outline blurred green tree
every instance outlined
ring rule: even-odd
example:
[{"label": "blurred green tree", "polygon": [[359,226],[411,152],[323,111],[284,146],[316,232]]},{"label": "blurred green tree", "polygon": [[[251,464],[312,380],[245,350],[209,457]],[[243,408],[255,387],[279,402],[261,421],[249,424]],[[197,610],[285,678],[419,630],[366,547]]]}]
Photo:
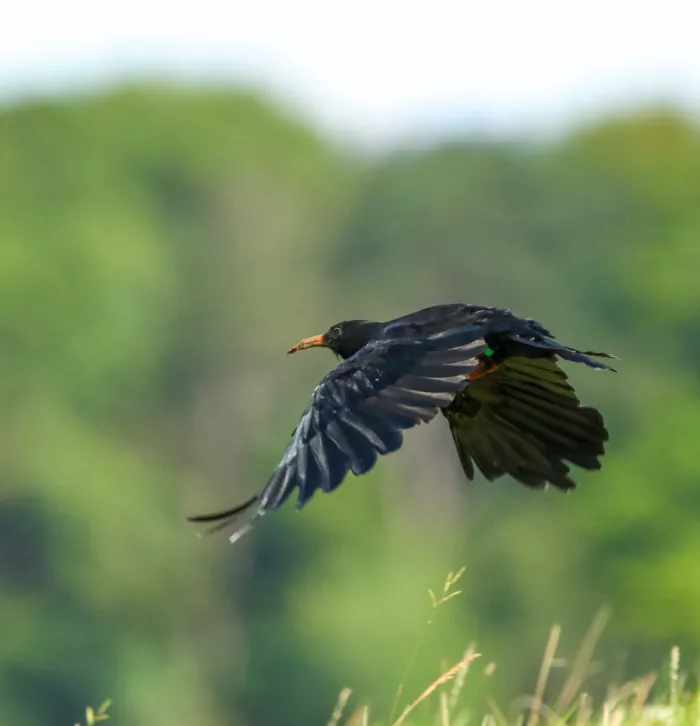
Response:
[{"label": "blurred green tree", "polygon": [[[700,424],[697,376],[700,133],[696,124],[664,108],[602,121],[546,145],[465,141],[368,160],[335,148],[257,96],[210,90],[143,86],[87,97],[22,104],[0,112],[0,390],[2,401],[0,460],[0,621],[0,723],[69,723],[95,695],[115,698],[112,720],[154,726],[182,722],[280,724],[324,723],[340,687],[349,684],[386,713],[429,606],[426,593],[449,570],[466,564],[462,596],[436,621],[407,689],[434,675],[442,658],[457,661],[470,639],[499,667],[491,687],[505,696],[533,686],[533,667],[551,622],[562,622],[571,649],[600,604],[611,603],[614,617],[602,654],[608,664],[620,648],[631,654],[635,671],[658,662],[670,638],[696,654],[700,627],[693,615],[700,602],[694,564],[700,545],[695,519],[700,503],[699,472],[694,443]],[[621,356],[620,375],[571,370],[578,389],[605,412],[612,437],[601,474],[580,477],[581,489],[568,497],[532,494],[509,481],[466,487],[442,423],[409,433],[406,447],[361,479],[350,478],[331,498],[319,497],[297,517],[290,504],[231,550],[223,538],[199,541],[182,517],[248,496],[266,480],[315,382],[335,361],[323,352],[285,359],[288,345],[345,317],[385,318],[448,299],[504,305],[540,319],[571,344],[609,349]]]}]

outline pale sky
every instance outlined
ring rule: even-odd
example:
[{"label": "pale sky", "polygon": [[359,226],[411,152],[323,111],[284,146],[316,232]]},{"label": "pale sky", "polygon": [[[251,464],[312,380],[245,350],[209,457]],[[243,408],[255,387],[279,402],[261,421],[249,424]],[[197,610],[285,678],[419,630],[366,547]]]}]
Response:
[{"label": "pale sky", "polygon": [[172,0],[120,0],[119,4],[79,0],[0,0],[0,98],[84,88],[118,79],[148,76],[256,83],[299,108],[322,127],[348,138],[371,144],[383,144],[463,128],[513,133],[553,128],[585,118],[598,111],[656,99],[673,100],[700,113],[700,4],[687,0],[507,0],[430,0],[358,0],[343,3],[331,0],[199,0],[182,4]]}]

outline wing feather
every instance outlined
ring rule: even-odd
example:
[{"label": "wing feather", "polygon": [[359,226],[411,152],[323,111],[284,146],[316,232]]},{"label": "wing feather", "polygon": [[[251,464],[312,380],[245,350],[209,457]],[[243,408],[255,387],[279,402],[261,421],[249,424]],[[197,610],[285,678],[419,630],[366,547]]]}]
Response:
[{"label": "wing feather", "polygon": [[599,456],[604,453],[604,443],[609,437],[602,417],[596,409],[581,406],[574,390],[553,356],[536,358],[516,356],[505,360],[493,372],[473,380],[445,410],[460,460],[466,476],[472,480],[475,466],[490,480],[509,474],[527,486],[541,488],[549,482],[564,490],[575,487],[567,462],[588,469],[600,468]]},{"label": "wing feather", "polygon": [[[314,390],[309,405],[302,415],[284,455],[263,489],[248,504],[255,507],[253,520],[282,504],[294,490],[298,489],[297,508],[301,508],[318,489],[328,493],[338,487],[350,470],[356,475],[364,474],[374,466],[378,457],[396,451],[402,444],[402,431],[434,418],[442,407],[449,405],[457,393],[467,385],[467,375],[478,367],[480,357],[486,348],[483,324],[468,324],[421,339],[399,339],[374,341],[331,371]],[[231,535],[232,541],[250,528],[249,524]],[[198,521],[216,521],[217,515],[206,515]],[[229,522],[225,512],[220,517]],[[241,508],[229,511],[238,514]]]}]

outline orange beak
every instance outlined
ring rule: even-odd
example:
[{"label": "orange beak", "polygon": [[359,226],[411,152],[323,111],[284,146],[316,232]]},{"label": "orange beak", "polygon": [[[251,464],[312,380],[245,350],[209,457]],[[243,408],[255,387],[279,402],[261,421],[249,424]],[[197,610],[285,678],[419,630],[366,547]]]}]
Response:
[{"label": "orange beak", "polygon": [[304,349],[315,347],[328,347],[322,334],[303,339],[298,343],[288,350],[288,355]]}]

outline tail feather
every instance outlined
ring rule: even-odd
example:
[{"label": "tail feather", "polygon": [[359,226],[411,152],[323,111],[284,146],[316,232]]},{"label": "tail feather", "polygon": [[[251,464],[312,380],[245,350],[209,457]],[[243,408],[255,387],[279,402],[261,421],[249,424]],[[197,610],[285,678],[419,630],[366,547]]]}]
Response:
[{"label": "tail feather", "polygon": [[510,340],[515,342],[526,348],[535,348],[549,351],[569,361],[583,363],[595,369],[602,370],[609,370],[617,372],[617,369],[593,359],[595,357],[611,359],[616,359],[616,356],[605,352],[583,351],[558,343],[555,339],[548,337],[544,337],[537,339],[527,338],[517,334],[513,334],[508,336]]},{"label": "tail feather", "polygon": [[567,348],[557,354],[562,358],[574,362],[581,362],[595,369],[602,370],[609,370],[617,373],[616,368],[592,359],[590,356],[602,357],[610,359],[617,359],[612,354],[593,352],[584,352]]}]

